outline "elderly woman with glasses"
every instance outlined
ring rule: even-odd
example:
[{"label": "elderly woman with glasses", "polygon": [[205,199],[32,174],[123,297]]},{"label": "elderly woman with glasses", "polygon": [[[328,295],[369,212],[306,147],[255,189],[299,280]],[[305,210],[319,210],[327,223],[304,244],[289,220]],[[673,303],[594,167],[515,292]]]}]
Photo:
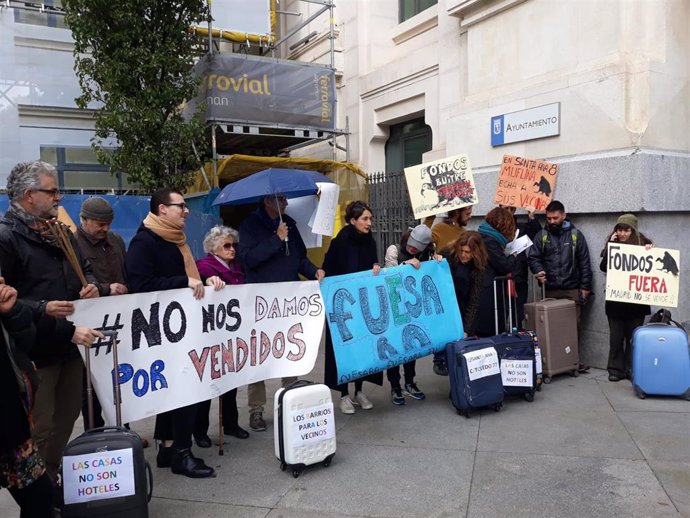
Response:
[{"label": "elderly woman with glasses", "polygon": [[[207,254],[204,258],[197,260],[196,264],[203,282],[209,277],[218,276],[228,285],[244,284],[245,276],[236,258],[236,251],[239,241],[239,234],[234,228],[219,225],[212,228],[205,237],[203,244],[204,250]],[[225,435],[233,436],[243,440],[249,437],[249,432],[240,427],[238,423],[238,412],[236,400],[237,388],[222,395],[223,430]],[[211,447],[211,441],[208,436],[210,401],[199,403],[194,431],[194,437],[199,448]]]}]

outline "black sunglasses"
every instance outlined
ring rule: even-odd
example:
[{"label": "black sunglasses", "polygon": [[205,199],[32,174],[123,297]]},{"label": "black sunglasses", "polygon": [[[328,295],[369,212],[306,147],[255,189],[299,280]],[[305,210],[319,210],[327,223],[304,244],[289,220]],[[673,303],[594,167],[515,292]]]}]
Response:
[{"label": "black sunglasses", "polygon": [[237,243],[226,243],[224,244],[223,245],[223,249],[228,250],[232,248],[233,249],[237,249],[238,245]]},{"label": "black sunglasses", "polygon": [[187,204],[183,202],[178,202],[180,203],[168,203],[164,205],[169,206],[175,206],[180,207],[183,212],[186,208],[187,210]]},{"label": "black sunglasses", "polygon": [[56,188],[52,189],[34,188],[36,189],[31,189],[31,190],[48,194],[53,197],[61,196],[61,194],[60,190]]}]

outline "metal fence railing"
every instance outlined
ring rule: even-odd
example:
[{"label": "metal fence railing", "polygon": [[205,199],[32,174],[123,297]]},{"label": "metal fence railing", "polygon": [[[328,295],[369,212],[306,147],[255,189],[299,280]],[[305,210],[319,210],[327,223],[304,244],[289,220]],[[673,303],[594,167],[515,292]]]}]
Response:
[{"label": "metal fence railing", "polygon": [[369,202],[374,214],[374,223],[372,233],[376,241],[380,261],[383,262],[385,250],[389,245],[399,243],[402,232],[415,225],[415,221],[405,181],[404,170],[394,172],[378,172],[370,173],[368,178]]}]

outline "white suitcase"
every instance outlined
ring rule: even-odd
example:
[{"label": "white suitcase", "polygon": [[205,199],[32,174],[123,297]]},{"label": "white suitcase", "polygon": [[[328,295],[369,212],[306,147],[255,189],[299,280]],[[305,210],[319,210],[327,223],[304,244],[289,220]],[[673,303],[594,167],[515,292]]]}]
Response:
[{"label": "white suitcase", "polygon": [[298,477],[306,466],[321,463],[327,468],[336,452],[336,438],[333,406],[330,389],[325,384],[315,384],[306,380],[298,380],[286,387],[278,390],[274,397],[274,439],[275,455],[280,461],[281,471],[291,467],[294,477]]}]

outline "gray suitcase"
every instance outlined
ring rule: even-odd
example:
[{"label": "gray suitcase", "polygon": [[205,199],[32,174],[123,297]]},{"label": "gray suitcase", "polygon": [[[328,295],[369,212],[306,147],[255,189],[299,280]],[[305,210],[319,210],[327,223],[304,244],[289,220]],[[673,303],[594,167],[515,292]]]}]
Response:
[{"label": "gray suitcase", "polygon": [[525,313],[524,330],[536,332],[541,352],[544,383],[550,383],[552,375],[568,373],[575,377],[579,376],[579,354],[576,303],[570,300],[544,298],[544,288],[542,285],[542,300],[524,304]]}]

